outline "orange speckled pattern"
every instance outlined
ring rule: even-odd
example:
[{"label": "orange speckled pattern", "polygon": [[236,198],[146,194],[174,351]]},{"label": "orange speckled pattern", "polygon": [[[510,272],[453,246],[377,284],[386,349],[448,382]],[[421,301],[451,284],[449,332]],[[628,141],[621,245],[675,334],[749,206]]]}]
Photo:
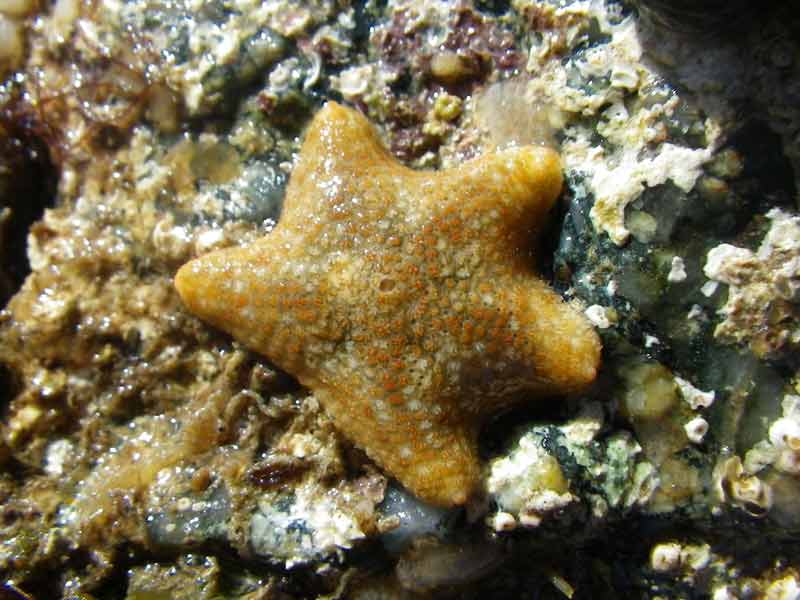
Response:
[{"label": "orange speckled pattern", "polygon": [[272,233],[248,246],[213,252],[183,265],[175,279],[176,286],[189,311],[224,330],[293,375],[316,394],[340,431],[419,498],[444,507],[465,503],[480,479],[476,439],[482,418],[521,399],[580,391],[593,381],[599,364],[600,341],[588,322],[535,275],[531,247],[537,229],[560,192],[562,183],[559,157],[550,149],[526,146],[486,155],[445,171],[420,173],[400,165],[383,147],[375,131],[360,113],[330,102],[316,115],[306,134],[299,161],[291,177],[280,221]]}]

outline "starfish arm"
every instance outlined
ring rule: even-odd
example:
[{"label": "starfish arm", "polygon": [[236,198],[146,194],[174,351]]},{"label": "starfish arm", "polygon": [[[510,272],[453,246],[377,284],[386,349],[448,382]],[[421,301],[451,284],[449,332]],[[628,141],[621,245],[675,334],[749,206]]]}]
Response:
[{"label": "starfish arm", "polygon": [[[175,285],[183,301],[192,313],[232,335],[246,346],[269,357],[277,365],[297,375],[303,374],[314,356],[331,352],[345,328],[324,291],[324,284],[310,272],[306,261],[281,248],[281,236],[277,231],[248,246],[216,251],[186,263],[176,274]],[[280,260],[272,260],[272,256],[280,256]]]},{"label": "starfish arm", "polygon": [[539,226],[561,192],[562,179],[560,158],[554,150],[544,147],[525,146],[511,148],[482,156],[439,174],[438,178],[441,192],[433,195],[437,206],[433,209],[445,214],[457,211],[465,220],[480,221],[485,235],[491,238],[511,239],[512,243],[524,243],[538,230]]},{"label": "starfish arm", "polygon": [[528,282],[518,287],[511,296],[512,311],[518,324],[512,344],[513,350],[528,366],[526,377],[529,381],[528,388],[550,394],[572,393],[582,391],[592,383],[599,367],[601,344],[598,336],[586,318],[540,280],[531,278]]},{"label": "starfish arm", "polygon": [[374,184],[374,179],[365,178],[365,171],[384,169],[406,171],[390,155],[383,145],[376,130],[362,114],[355,110],[346,108],[334,102],[328,102],[317,114],[306,132],[299,159],[293,171],[285,199],[281,219],[285,225],[307,226],[309,220],[319,219],[321,213],[331,210],[330,219],[335,221],[337,212],[340,220],[349,214],[353,200],[358,198],[360,192]]},{"label": "starfish arm", "polygon": [[[334,386],[326,385],[316,387],[315,392],[338,429],[415,495],[427,502],[439,506],[451,506],[463,504],[475,490],[479,482],[480,474],[476,438],[472,422],[460,419],[455,407],[449,411],[446,404],[440,405],[439,416],[432,416],[431,411],[440,400],[421,397],[415,402],[395,404],[381,387],[365,384],[360,374],[353,374],[350,381],[339,380]],[[408,406],[418,406],[416,412]]]}]

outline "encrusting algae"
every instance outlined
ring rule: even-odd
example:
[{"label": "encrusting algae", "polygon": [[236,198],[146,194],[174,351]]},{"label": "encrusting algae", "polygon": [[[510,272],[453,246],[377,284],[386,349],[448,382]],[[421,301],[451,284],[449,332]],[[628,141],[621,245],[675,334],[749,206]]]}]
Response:
[{"label": "encrusting algae", "polygon": [[330,102],[313,119],[288,187],[281,220],[270,234],[247,246],[216,251],[183,265],[174,282],[188,309],[279,365],[315,393],[339,430],[417,496],[431,503],[444,506],[464,503],[478,484],[477,432],[485,416],[521,399],[523,392],[542,396],[580,391],[594,380],[600,357],[600,341],[586,319],[558,296],[533,272],[531,243],[562,187],[560,160],[553,150],[528,145],[493,153],[441,172],[415,172],[398,163],[383,147],[374,129],[360,113]]}]

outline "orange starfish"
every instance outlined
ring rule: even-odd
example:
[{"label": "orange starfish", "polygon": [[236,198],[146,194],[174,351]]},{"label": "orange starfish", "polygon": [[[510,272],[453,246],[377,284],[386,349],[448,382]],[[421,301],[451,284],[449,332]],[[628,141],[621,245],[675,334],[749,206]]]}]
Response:
[{"label": "orange starfish", "polygon": [[212,252],[180,268],[175,284],[188,309],[279,365],[315,393],[339,430],[422,500],[445,506],[464,503],[480,481],[476,437],[484,417],[526,397],[574,392],[585,388],[595,377],[601,351],[598,337],[583,316],[564,302],[533,272],[531,243],[562,186],[559,158],[554,151],[539,147],[518,147],[487,155],[442,172],[418,172],[402,166],[385,150],[373,128],[360,113],[329,102],[313,119],[289,184],[280,221],[270,234],[248,246]]}]

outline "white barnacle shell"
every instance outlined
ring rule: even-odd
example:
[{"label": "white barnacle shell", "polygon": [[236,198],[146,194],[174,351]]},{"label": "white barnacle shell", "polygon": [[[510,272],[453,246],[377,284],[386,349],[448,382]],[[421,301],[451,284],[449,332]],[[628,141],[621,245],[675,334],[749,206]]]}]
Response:
[{"label": "white barnacle shell", "polygon": [[653,547],[650,554],[650,565],[653,570],[660,573],[664,573],[676,570],[680,567],[681,559],[681,546],[677,543],[671,542],[657,544]]},{"label": "white barnacle shell", "polygon": [[684,427],[687,437],[692,443],[700,443],[704,438],[709,428],[708,422],[702,417],[699,416],[692,419],[685,424]]},{"label": "white barnacle shell", "polygon": [[769,438],[774,447],[785,448],[795,451],[800,451],[800,421],[794,418],[788,417],[783,417],[776,420],[771,426],[769,430]]},{"label": "white barnacle shell", "polygon": [[734,505],[751,515],[755,517],[762,517],[768,512],[772,505],[772,490],[770,485],[755,476],[745,472],[741,460],[738,456],[732,456],[719,463],[714,471],[714,478],[717,494],[720,500]]}]

